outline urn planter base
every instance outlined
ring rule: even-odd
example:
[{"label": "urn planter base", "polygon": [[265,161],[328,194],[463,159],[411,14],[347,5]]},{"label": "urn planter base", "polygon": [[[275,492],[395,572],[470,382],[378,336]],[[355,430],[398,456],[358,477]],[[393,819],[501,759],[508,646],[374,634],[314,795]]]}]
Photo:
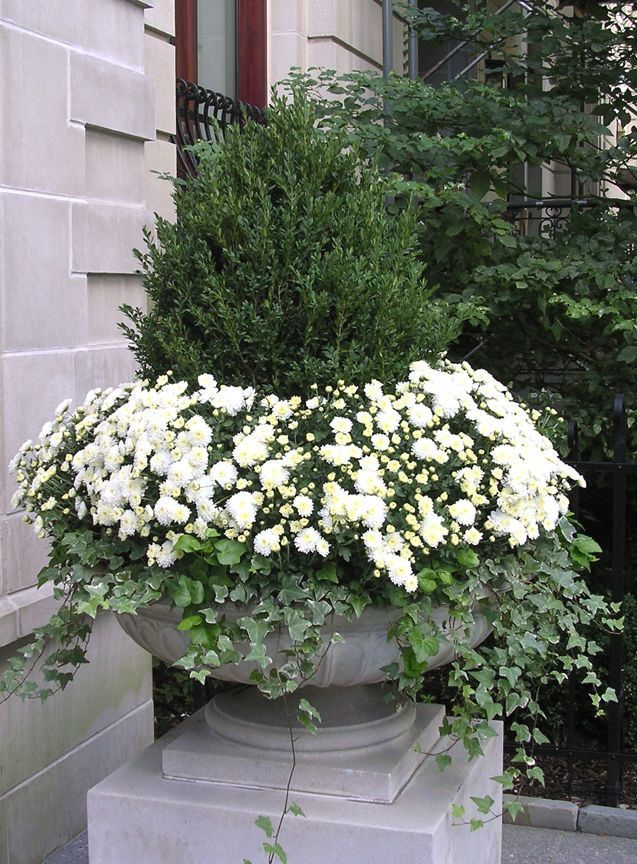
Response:
[{"label": "urn planter base", "polygon": [[[299,748],[290,797],[302,810],[305,816],[286,815],[279,840],[292,864],[500,864],[501,819],[495,819],[473,834],[466,825],[452,825],[451,804],[465,804],[468,815],[475,815],[470,796],[492,795],[494,813],[501,812],[501,787],[489,778],[502,772],[502,744],[500,724],[494,724],[497,735],[484,743],[484,756],[469,762],[459,744],[452,747],[453,765],[440,773],[433,755],[449,745],[437,736],[444,709],[430,705],[418,705],[409,729],[401,731],[400,711],[368,721],[368,743],[352,748],[347,727],[360,726],[360,714],[354,716],[355,723],[332,723],[318,753],[315,747]],[[265,860],[262,845],[266,835],[253,824],[258,815],[268,816],[276,827],[285,803],[285,788],[290,772],[290,753],[263,740],[244,742],[256,730],[241,728],[243,707],[222,702],[216,713],[225,715],[221,721],[205,708],[88,792],[89,864],[241,864],[245,859],[260,864]],[[387,721],[385,742],[378,731],[378,719]],[[232,715],[238,711],[239,721],[233,730]],[[368,712],[383,710],[368,704]],[[424,753],[413,751],[417,741]],[[276,731],[270,743],[278,744]]]}]

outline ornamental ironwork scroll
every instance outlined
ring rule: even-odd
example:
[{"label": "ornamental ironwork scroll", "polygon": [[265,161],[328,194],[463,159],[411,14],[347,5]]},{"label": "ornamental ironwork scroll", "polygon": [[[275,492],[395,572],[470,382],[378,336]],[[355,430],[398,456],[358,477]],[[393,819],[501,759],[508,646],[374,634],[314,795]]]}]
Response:
[{"label": "ornamental ironwork scroll", "polygon": [[197,173],[197,159],[191,148],[199,141],[216,141],[222,139],[225,131],[231,125],[244,125],[248,120],[265,124],[265,112],[261,108],[241,102],[217,92],[205,88],[195,83],[177,79],[176,90],[176,132],[175,141],[177,149],[178,173],[180,177],[194,177]]}]

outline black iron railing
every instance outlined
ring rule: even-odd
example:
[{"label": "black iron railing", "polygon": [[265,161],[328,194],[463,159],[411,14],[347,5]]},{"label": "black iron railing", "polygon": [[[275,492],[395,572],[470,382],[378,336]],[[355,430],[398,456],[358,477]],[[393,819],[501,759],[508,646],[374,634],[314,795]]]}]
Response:
[{"label": "black iron railing", "polygon": [[[568,784],[571,788],[577,775],[576,763],[589,762],[606,763],[605,803],[611,806],[618,806],[622,795],[624,766],[628,763],[637,763],[637,752],[625,749],[623,732],[624,710],[624,689],[623,634],[610,635],[608,657],[608,682],[617,695],[618,701],[608,703],[606,717],[606,748],[593,742],[588,746],[582,746],[575,696],[577,685],[573,677],[569,683],[569,694],[566,724],[566,740],[563,746],[542,745],[534,748],[534,754],[566,758],[568,768]],[[610,585],[597,587],[599,594],[608,591],[613,602],[621,603],[625,599],[628,581],[626,571],[627,525],[630,521],[628,511],[630,501],[635,499],[628,496],[628,477],[637,475],[637,462],[628,460],[627,448],[628,428],[623,395],[616,395],[613,404],[613,459],[608,461],[579,461],[578,428],[574,423],[569,424],[569,462],[587,479],[587,488],[594,492],[601,478],[608,478],[612,500],[611,526],[600,563],[606,563],[610,572]],[[570,504],[578,522],[586,506],[586,492],[576,488]],[[507,749],[514,750],[514,745],[507,745]]]},{"label": "black iron railing", "polygon": [[243,124],[249,120],[261,123],[265,123],[265,114],[263,109],[233,99],[192,82],[178,78],[176,88],[176,135],[175,142],[177,147],[178,173],[180,177],[194,177],[197,173],[196,157],[189,148],[199,141],[217,141],[229,125]]},{"label": "black iron railing", "polygon": [[575,197],[571,198],[552,198],[528,199],[508,204],[505,213],[505,217],[516,226],[519,233],[531,237],[544,237],[554,239],[567,225],[574,211],[579,210],[591,210],[597,207],[603,207],[611,210],[618,215],[624,211],[634,210],[635,206],[632,202],[621,199],[606,199],[590,197]]}]

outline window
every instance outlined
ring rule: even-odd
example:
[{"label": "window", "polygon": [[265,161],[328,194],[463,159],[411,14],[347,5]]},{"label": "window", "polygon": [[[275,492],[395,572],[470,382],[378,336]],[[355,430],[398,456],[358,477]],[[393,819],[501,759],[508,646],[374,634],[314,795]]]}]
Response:
[{"label": "window", "polygon": [[267,102],[266,0],[176,0],[176,33],[175,37],[177,76],[254,105],[263,106]]}]

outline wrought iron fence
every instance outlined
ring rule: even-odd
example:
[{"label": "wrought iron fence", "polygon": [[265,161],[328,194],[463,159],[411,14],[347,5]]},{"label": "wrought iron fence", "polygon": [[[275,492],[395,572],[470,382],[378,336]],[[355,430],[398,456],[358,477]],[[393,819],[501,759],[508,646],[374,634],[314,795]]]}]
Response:
[{"label": "wrought iron fence", "polygon": [[261,123],[265,123],[265,113],[261,108],[235,100],[227,96],[205,88],[195,83],[177,79],[176,92],[176,136],[175,141],[177,149],[178,173],[180,177],[194,177],[197,173],[197,164],[195,155],[189,148],[201,140],[217,141],[229,125],[238,124],[242,125],[249,120]]},{"label": "wrought iron fence", "polygon": [[[592,492],[601,478],[608,478],[612,500],[611,526],[600,565],[608,565],[611,584],[596,586],[596,590],[609,593],[613,602],[621,603],[626,595],[629,582],[626,572],[627,526],[635,514],[629,514],[629,505],[636,497],[629,495],[628,478],[637,474],[637,462],[628,460],[627,446],[628,432],[626,413],[623,395],[615,395],[613,406],[613,458],[608,461],[580,461],[577,424],[569,424],[569,462],[587,479],[587,486]],[[618,806],[622,795],[624,766],[629,763],[637,763],[637,752],[625,748],[623,731],[625,702],[624,680],[623,633],[609,636],[608,671],[609,684],[616,692],[618,701],[608,703],[606,718],[606,747],[594,743],[581,747],[575,693],[577,685],[574,677],[569,682],[568,715],[566,719],[566,741],[562,746],[545,745],[534,747],[534,754],[566,758],[568,768],[568,786],[572,788],[578,762],[602,762],[606,764],[605,803],[611,806]],[[587,491],[577,488],[573,493],[571,504],[575,517],[579,521],[585,508]],[[514,750],[514,745],[507,745],[507,749]]]},{"label": "wrought iron fence", "polygon": [[608,208],[618,216],[623,212],[633,211],[635,207],[634,203],[621,199],[606,199],[590,197],[574,197],[570,198],[552,198],[528,199],[508,204],[505,213],[506,218],[515,225],[520,234],[531,237],[542,237],[553,239],[566,227],[574,211],[592,210],[597,207]]}]

